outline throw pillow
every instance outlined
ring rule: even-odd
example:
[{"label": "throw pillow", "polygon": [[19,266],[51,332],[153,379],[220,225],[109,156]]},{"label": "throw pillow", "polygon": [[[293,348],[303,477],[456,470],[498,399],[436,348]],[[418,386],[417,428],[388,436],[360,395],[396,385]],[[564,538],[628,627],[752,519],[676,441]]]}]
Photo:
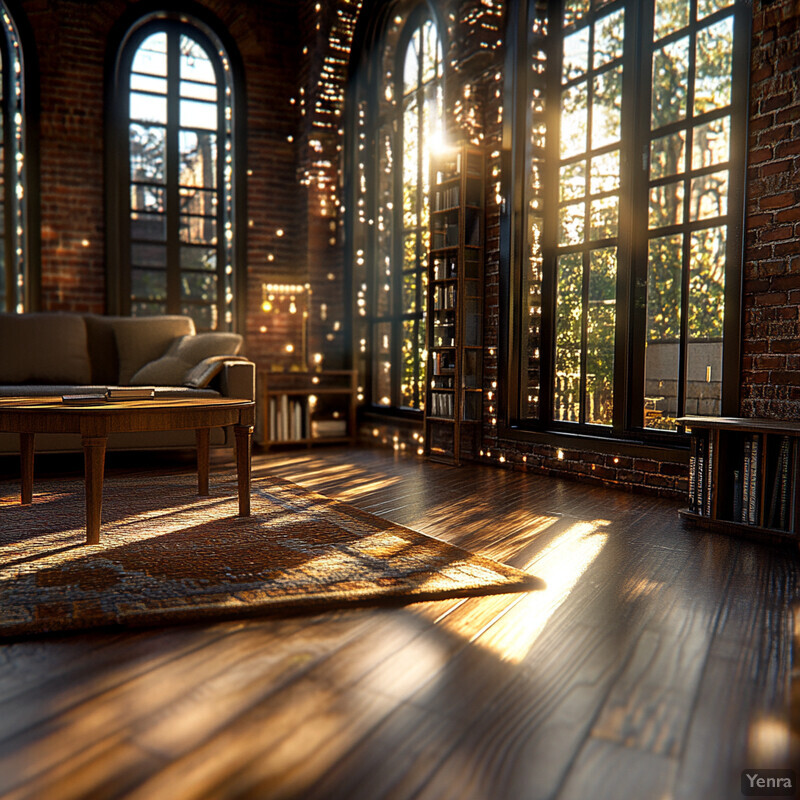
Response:
[{"label": "throw pillow", "polygon": [[206,359],[218,356],[234,356],[239,352],[243,340],[239,334],[223,332],[212,332],[177,337],[173,340],[165,353],[160,357],[142,366],[130,379],[130,385],[181,386],[186,382],[187,373]]}]

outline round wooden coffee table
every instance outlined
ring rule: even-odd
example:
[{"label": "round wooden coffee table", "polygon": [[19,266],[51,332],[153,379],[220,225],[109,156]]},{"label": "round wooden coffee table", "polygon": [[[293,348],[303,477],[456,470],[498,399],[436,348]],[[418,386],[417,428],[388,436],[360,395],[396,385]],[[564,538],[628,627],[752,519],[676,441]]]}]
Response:
[{"label": "round wooden coffee table", "polygon": [[163,398],[106,402],[101,404],[65,405],[59,397],[16,397],[0,399],[0,431],[20,434],[21,480],[21,504],[32,503],[35,433],[76,433],[82,436],[85,467],[86,520],[87,543],[99,543],[105,454],[107,438],[110,433],[191,429],[196,431],[198,479],[198,495],[208,495],[209,475],[209,433],[211,428],[232,425],[235,435],[239,509],[239,516],[250,516],[250,476],[251,446],[254,418],[254,403],[248,400],[221,398]]}]

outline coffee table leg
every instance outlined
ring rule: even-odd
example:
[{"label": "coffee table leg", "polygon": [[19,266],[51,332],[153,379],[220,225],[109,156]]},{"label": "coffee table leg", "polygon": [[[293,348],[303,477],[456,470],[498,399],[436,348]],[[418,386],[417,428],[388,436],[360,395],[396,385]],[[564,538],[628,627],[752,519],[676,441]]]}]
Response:
[{"label": "coffee table leg", "polygon": [[209,471],[210,457],[209,452],[210,428],[199,428],[195,430],[196,436],[197,462],[198,484],[198,495],[203,496],[209,496]]},{"label": "coffee table leg", "polygon": [[107,441],[106,437],[83,437],[83,443],[85,466],[86,527],[87,535],[86,544],[99,544],[102,504],[102,496],[104,473],[104,461]]},{"label": "coffee table leg", "polygon": [[21,494],[21,505],[32,504],[33,475],[34,461],[35,434],[31,433],[20,433]]},{"label": "coffee table leg", "polygon": [[253,427],[244,425],[234,425],[236,451],[239,509],[239,516],[250,516],[251,455],[251,446]]}]

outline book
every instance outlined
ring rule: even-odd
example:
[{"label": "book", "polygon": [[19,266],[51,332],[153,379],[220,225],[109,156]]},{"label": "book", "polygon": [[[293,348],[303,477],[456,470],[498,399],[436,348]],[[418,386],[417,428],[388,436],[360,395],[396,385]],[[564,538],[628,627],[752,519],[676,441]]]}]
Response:
[{"label": "book", "polygon": [[80,406],[87,405],[96,405],[105,404],[107,400],[105,393],[92,393],[90,394],[71,394],[63,395],[61,399],[63,404],[68,405],[76,405]]},{"label": "book", "polygon": [[751,441],[748,437],[744,442],[743,447],[743,463],[742,506],[740,516],[736,521],[745,523],[749,521],[750,494],[751,490],[750,469],[751,471]]},{"label": "book", "polygon": [[107,388],[106,397],[109,400],[122,400],[149,399],[155,397],[155,388],[152,386],[112,386]]}]

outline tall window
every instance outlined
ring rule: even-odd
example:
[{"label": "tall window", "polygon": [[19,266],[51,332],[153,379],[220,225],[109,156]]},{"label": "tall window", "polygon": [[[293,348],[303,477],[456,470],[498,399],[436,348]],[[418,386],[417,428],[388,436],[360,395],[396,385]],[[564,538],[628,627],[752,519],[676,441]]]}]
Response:
[{"label": "tall window", "polygon": [[741,246],[748,40],[746,4],[722,0],[652,0],[646,3],[599,0],[565,0],[548,18],[538,18],[531,3],[529,32],[530,79],[525,158],[527,184],[525,260],[518,284],[524,307],[518,336],[519,396],[517,418],[584,432],[676,431],[681,414],[722,414],[725,385],[736,386]]},{"label": "tall window", "polygon": [[117,172],[123,182],[119,212],[122,218],[120,262],[120,311],[134,315],[177,313],[192,316],[199,330],[231,329],[235,319],[234,219],[233,198],[234,165],[233,108],[231,68],[224,47],[205,26],[176,19],[156,17],[140,25],[126,40],[121,54],[117,90],[125,99],[125,145],[127,167]]},{"label": "tall window", "polygon": [[0,4],[0,14],[2,18],[2,34],[0,38],[0,164],[0,200],[3,224],[0,230],[0,310],[21,312],[26,311],[27,269],[25,229],[26,173],[24,155],[25,125],[22,54],[17,29],[4,4]]},{"label": "tall window", "polygon": [[429,244],[429,150],[441,135],[443,111],[443,77],[442,48],[436,25],[423,5],[408,15],[396,16],[382,39],[382,52],[375,80],[361,79],[357,121],[358,143],[354,236],[356,243],[354,274],[363,278],[359,285],[359,311],[365,323],[360,340],[362,350],[370,355],[365,370],[369,377],[373,405],[421,410],[424,403],[426,267]]}]

